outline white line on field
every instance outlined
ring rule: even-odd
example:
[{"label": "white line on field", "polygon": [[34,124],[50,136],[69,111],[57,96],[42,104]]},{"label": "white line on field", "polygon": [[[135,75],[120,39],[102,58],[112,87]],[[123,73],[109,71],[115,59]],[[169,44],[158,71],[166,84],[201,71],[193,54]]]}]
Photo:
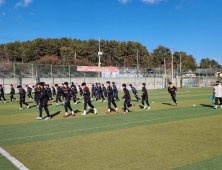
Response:
[{"label": "white line on field", "polygon": [[13,164],[20,170],[30,170],[22,164],[22,163],[12,156],[6,151],[2,148],[0,146],[0,153],[5,157]]},{"label": "white line on field", "polygon": [[204,113],[195,113],[197,114],[192,114],[180,116],[171,117],[163,118],[153,119],[140,121],[130,122],[122,123],[118,124],[110,125],[105,126],[97,127],[90,128],[80,129],[65,131],[51,133],[45,134],[36,135],[21,137],[6,139],[0,140],[0,142],[5,141],[9,141],[23,139],[36,137],[45,136],[59,134],[64,133],[75,132],[87,130],[98,129],[112,127],[128,124],[142,123],[146,122],[155,121],[169,119],[174,118],[178,118],[190,116],[197,115],[206,114]]}]

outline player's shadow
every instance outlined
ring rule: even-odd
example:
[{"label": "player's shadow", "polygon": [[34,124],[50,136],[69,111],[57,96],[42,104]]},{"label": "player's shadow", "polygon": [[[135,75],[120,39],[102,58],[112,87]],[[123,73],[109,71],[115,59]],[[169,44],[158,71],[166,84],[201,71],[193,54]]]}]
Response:
[{"label": "player's shadow", "polygon": [[94,109],[90,108],[88,112],[85,114],[88,114],[93,113],[94,115]]},{"label": "player's shadow", "polygon": [[203,104],[199,104],[204,107],[214,108],[214,106],[210,105]]},{"label": "player's shadow", "polygon": [[161,103],[165,105],[173,106],[171,103]]},{"label": "player's shadow", "polygon": [[144,107],[145,106],[139,105],[140,109],[143,109]]},{"label": "player's shadow", "polygon": [[51,119],[52,118],[60,114],[62,112],[60,111],[57,112],[51,115]]}]

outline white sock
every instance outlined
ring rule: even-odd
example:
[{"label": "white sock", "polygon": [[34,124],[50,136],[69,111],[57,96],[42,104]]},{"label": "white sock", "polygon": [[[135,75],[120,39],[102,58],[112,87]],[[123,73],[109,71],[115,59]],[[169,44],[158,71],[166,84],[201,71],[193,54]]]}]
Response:
[{"label": "white sock", "polygon": [[128,112],[128,110],[125,111]]},{"label": "white sock", "polygon": [[66,115],[68,115],[67,111],[65,114]]},{"label": "white sock", "polygon": [[86,114],[86,110],[84,110],[84,114]]},{"label": "white sock", "polygon": [[107,110],[110,112],[110,109]]},{"label": "white sock", "polygon": [[58,105],[58,103],[55,104]]},{"label": "white sock", "polygon": [[215,105],[215,108],[217,108],[217,105]]},{"label": "white sock", "polygon": [[74,111],[72,111],[72,114],[74,114]]},{"label": "white sock", "polygon": [[118,108],[115,109],[118,110]]},{"label": "white sock", "polygon": [[94,112],[96,109],[97,108],[94,108]]}]

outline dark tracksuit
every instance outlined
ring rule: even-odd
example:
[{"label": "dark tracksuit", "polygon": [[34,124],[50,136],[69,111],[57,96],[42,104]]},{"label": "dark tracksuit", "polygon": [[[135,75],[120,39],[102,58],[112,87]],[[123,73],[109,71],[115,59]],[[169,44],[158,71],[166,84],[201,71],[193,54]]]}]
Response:
[{"label": "dark tracksuit", "polygon": [[118,93],[118,91],[116,85],[113,85],[114,97],[118,100],[119,100]]},{"label": "dark tracksuit", "polygon": [[93,86],[91,90],[92,92],[92,98],[94,98],[95,97],[96,99],[96,87]]},{"label": "dark tracksuit", "polygon": [[99,86],[98,85],[94,86],[96,87],[96,98],[98,99],[99,98],[100,100],[99,90]]},{"label": "dark tracksuit", "polygon": [[28,95],[27,96],[32,99],[33,99],[32,94],[31,96],[32,90],[32,88],[31,87],[27,87],[27,91]]},{"label": "dark tracksuit", "polygon": [[14,98],[15,90],[12,86],[11,88],[10,95],[10,99],[12,102],[12,99],[17,99],[15,98]]},{"label": "dark tracksuit", "polygon": [[70,111],[74,111],[73,110],[70,104],[71,98],[73,94],[71,93],[73,93],[71,89],[68,87],[66,88],[64,87],[62,92],[65,99],[65,103],[64,108],[65,106],[65,112],[68,112],[68,108]]},{"label": "dark tracksuit", "polygon": [[138,97],[137,93],[138,93],[135,87],[132,86],[131,88],[134,95],[136,97],[137,101],[140,100],[142,100]]},{"label": "dark tracksuit", "polygon": [[41,88],[40,91],[39,97],[40,101],[39,112],[39,117],[42,117],[42,109],[43,107],[47,115],[47,117],[51,117],[50,116],[47,104],[48,103],[48,99],[47,90],[45,88]]},{"label": "dark tracksuit", "polygon": [[107,91],[106,87],[103,86],[102,88],[105,98],[107,97]]},{"label": "dark tracksuit", "polygon": [[73,102],[76,103],[77,99],[76,100],[77,90],[75,85],[74,88],[71,88],[72,92]]},{"label": "dark tracksuit", "polygon": [[106,100],[105,99],[103,95],[103,91],[101,86],[99,86],[99,95],[101,99],[102,97],[102,100]]},{"label": "dark tracksuit", "polygon": [[131,99],[130,94],[127,88],[125,88],[123,89],[124,93],[123,99],[125,99],[124,104],[124,110],[127,111],[127,107],[131,107],[132,105],[131,103],[130,105]]},{"label": "dark tracksuit", "polygon": [[56,92],[55,87],[51,86],[52,88],[52,92],[53,98],[56,94]]},{"label": "dark tracksuit", "polygon": [[86,110],[87,104],[93,109],[94,109],[94,107],[91,102],[90,97],[90,92],[88,87],[87,86],[83,89],[84,103],[84,110]]},{"label": "dark tracksuit", "polygon": [[62,102],[61,98],[62,90],[60,86],[57,88],[56,99],[56,103],[58,103],[58,101]]},{"label": "dark tracksuit", "polygon": [[52,92],[50,88],[48,87],[46,88],[45,88],[47,92],[48,98],[48,100],[53,100],[52,96]]},{"label": "dark tracksuit", "polygon": [[36,94],[35,92],[36,96],[36,103],[38,106],[39,103],[41,91],[41,88],[39,87],[36,88]]},{"label": "dark tracksuit", "polygon": [[168,87],[168,91],[171,95],[173,101],[177,104],[176,95],[177,88],[174,86],[170,87]]},{"label": "dark tracksuit", "polygon": [[144,106],[144,101],[146,101],[146,103],[149,107],[150,106],[148,100],[148,95],[147,90],[144,86],[142,89],[143,96],[142,94],[142,103]]},{"label": "dark tracksuit", "polygon": [[4,96],[4,91],[2,87],[0,90],[0,102],[2,97],[3,98],[5,102],[6,100]]},{"label": "dark tracksuit", "polygon": [[111,101],[112,103],[116,109],[117,107],[117,106],[114,99],[113,90],[111,86],[109,86],[107,87],[108,101],[108,108],[111,109]]},{"label": "dark tracksuit", "polygon": [[22,104],[25,104],[27,107],[28,105],[25,101],[25,99],[26,93],[24,89],[22,88],[23,89],[19,89],[20,101],[20,106],[22,109]]},{"label": "dark tracksuit", "polygon": [[80,86],[79,88],[80,95],[82,98],[83,94],[83,90]]}]

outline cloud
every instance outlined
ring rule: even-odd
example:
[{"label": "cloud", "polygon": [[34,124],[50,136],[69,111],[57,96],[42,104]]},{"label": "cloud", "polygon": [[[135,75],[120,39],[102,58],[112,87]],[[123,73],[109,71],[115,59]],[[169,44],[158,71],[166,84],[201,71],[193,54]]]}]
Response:
[{"label": "cloud", "polygon": [[128,2],[132,0],[120,0],[118,1],[124,4],[128,3]]},{"label": "cloud", "polygon": [[5,16],[6,15],[5,12],[2,12],[2,15]]},{"label": "cloud", "polygon": [[23,0],[15,4],[15,8],[17,8],[21,6],[23,7],[27,7],[35,0]]},{"label": "cloud", "polygon": [[4,0],[0,0],[0,6],[4,5],[2,4],[6,2]]},{"label": "cloud", "polygon": [[177,10],[182,9],[183,5],[182,7],[182,4],[178,4],[180,5],[177,5],[175,9]]}]

